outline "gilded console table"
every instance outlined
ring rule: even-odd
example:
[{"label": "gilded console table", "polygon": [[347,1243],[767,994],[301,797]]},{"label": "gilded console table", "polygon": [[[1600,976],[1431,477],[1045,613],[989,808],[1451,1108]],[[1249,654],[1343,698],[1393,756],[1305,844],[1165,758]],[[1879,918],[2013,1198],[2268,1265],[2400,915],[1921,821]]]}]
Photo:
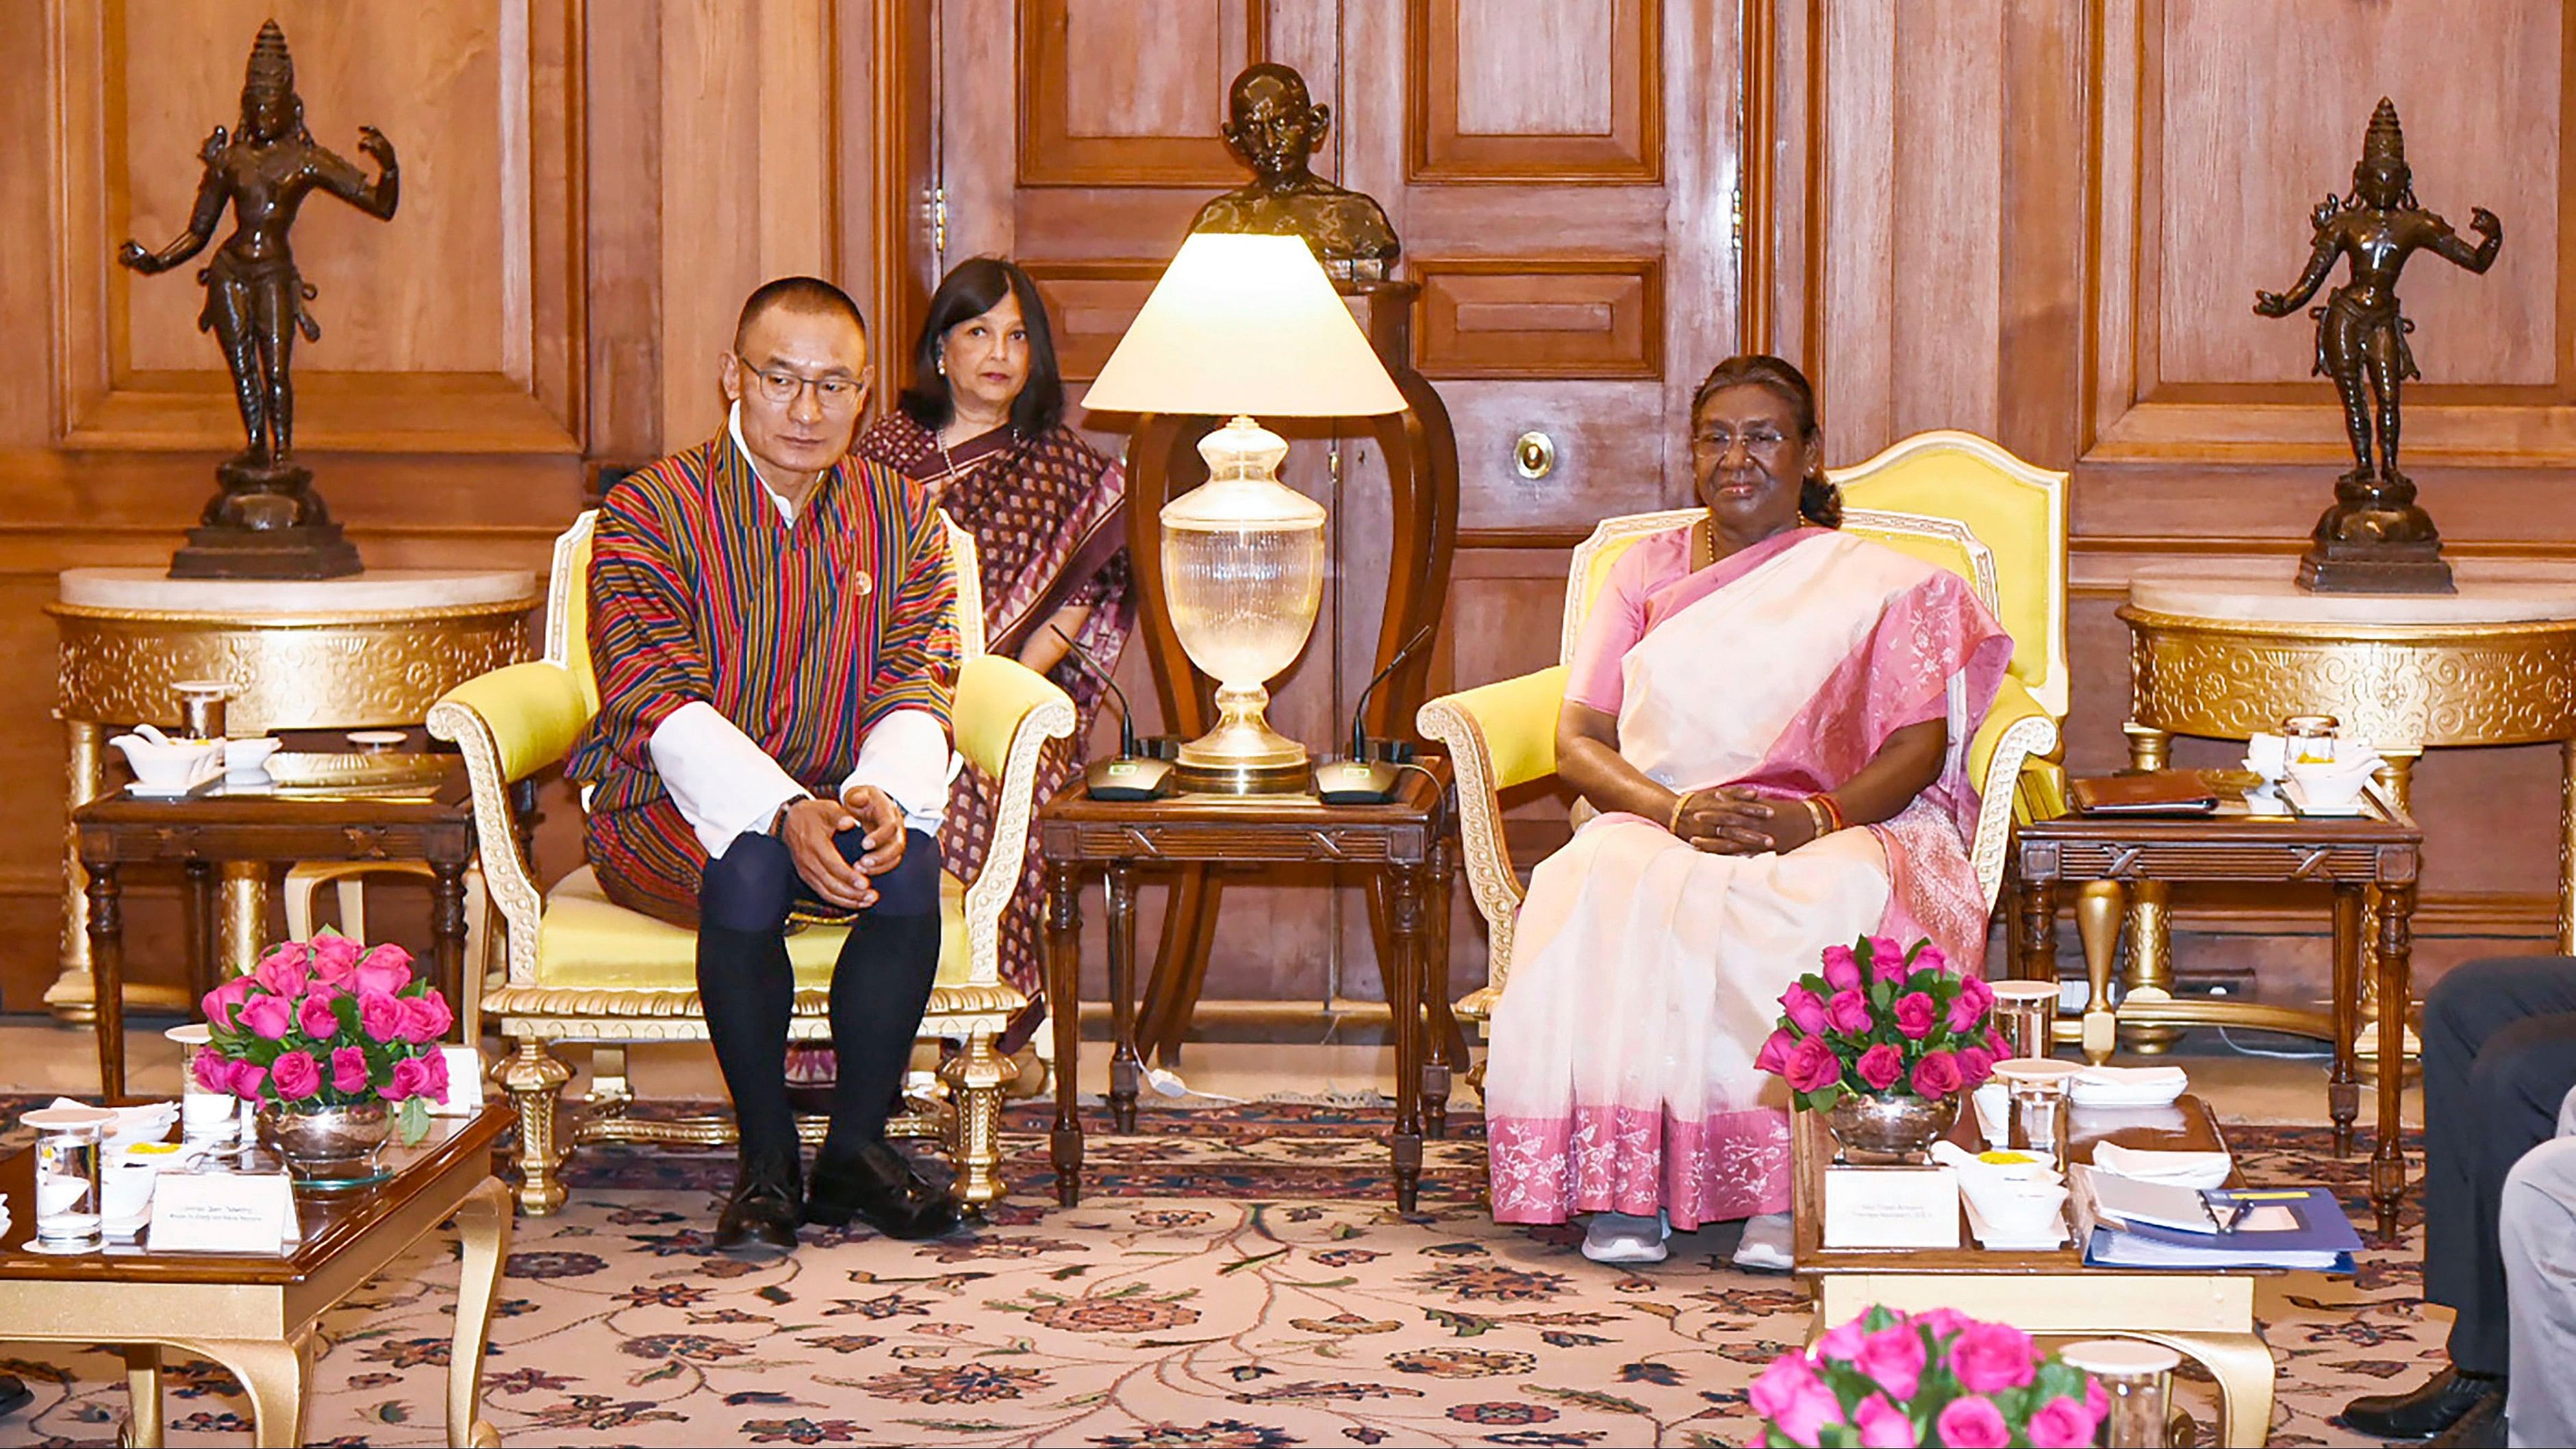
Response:
[{"label": "gilded console table", "polygon": [[[107,788],[107,735],[145,721],[165,728],[179,725],[174,684],[212,678],[235,686],[226,724],[234,735],[286,730],[406,727],[422,722],[432,701],[464,680],[529,658],[528,621],[540,601],[532,573],[516,570],[377,570],[327,582],[175,580],[149,568],[89,568],[63,572],[53,614],[60,634],[57,714],[67,725],[62,973],[46,994],[46,1005],[62,1020],[89,1021],[95,1001],[88,954],[86,886],[68,816]],[[219,960],[238,969],[255,957],[266,912],[266,866],[239,862],[223,866]],[[178,989],[127,984],[128,1004],[163,1009],[187,1006]]]},{"label": "gilded console table", "polygon": [[[2174,735],[2240,740],[2278,728],[2287,715],[2322,712],[2338,716],[2346,736],[2370,740],[2389,761],[2381,781],[2398,810],[2411,811],[2411,768],[2425,748],[2557,743],[2561,746],[2558,949],[2576,953],[2576,565],[2463,560],[2455,562],[2457,595],[2310,594],[2298,589],[2287,561],[2255,560],[2166,565],[2138,571],[2120,615],[2132,632],[2132,709],[2127,731],[2133,768],[2162,768]],[[2167,899],[2163,885],[2138,884],[2127,907],[2136,986],[2169,991],[2171,976]]]}]

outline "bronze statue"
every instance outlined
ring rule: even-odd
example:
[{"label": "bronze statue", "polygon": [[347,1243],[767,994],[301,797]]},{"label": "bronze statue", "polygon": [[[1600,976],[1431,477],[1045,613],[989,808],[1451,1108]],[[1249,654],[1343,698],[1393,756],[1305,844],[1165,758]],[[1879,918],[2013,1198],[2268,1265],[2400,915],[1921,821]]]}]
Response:
[{"label": "bronze statue", "polygon": [[225,354],[249,445],[217,470],[222,489],[173,563],[173,577],[327,578],[360,571],[358,557],[310,486],[311,472],[293,462],[292,348],[297,332],[313,342],[321,332],[304,304],[317,294],[298,274],[289,247],[289,233],[305,197],[317,187],[384,221],[394,217],[399,197],[398,165],[392,144],[372,126],[359,128],[359,149],[382,168],[371,183],[359,167],[315,142],[305,125],[285,37],[274,19],[262,24],[247,65],[237,134],[217,125],[200,150],[204,173],[185,233],[155,253],[128,239],[117,253],[121,264],[148,276],[184,263],[204,249],[229,201],[236,227],[197,276],[208,292],[197,325],[214,333]]},{"label": "bronze statue", "polygon": [[2327,592],[2453,592],[2450,569],[2441,559],[2439,534],[2398,465],[2401,383],[2421,376],[2405,337],[2414,324],[2402,316],[2395,288],[2409,254],[2425,249],[2474,273],[2486,273],[2501,249],[2501,223],[2484,207],[2472,208],[2470,227],[2483,239],[2472,248],[2439,216],[2417,205],[2397,112],[2383,96],[2371,119],[2349,197],[2327,196],[2313,211],[2314,253],[2289,293],[2256,292],[2255,312],[2266,317],[2281,317],[2309,301],[2341,256],[2350,259],[2350,279],[2310,314],[2318,320],[2315,372],[2334,380],[2356,465],[2337,482],[2337,503],[2320,518],[2298,576],[2302,587]]},{"label": "bronze statue", "polygon": [[1307,158],[1324,143],[1330,124],[1330,107],[1313,103],[1301,74],[1285,65],[1263,61],[1248,67],[1233,80],[1229,95],[1229,119],[1220,130],[1230,149],[1255,173],[1250,184],[1212,199],[1197,213],[1191,231],[1294,234],[1305,238],[1331,276],[1348,281],[1386,278],[1400,251],[1398,238],[1376,200],[1313,176]]}]

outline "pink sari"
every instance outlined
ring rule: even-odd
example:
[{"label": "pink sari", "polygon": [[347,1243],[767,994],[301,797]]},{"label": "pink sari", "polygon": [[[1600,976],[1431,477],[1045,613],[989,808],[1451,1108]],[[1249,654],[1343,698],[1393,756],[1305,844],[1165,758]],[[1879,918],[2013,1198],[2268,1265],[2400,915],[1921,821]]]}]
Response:
[{"label": "pink sari", "polygon": [[1560,1222],[1576,1212],[1669,1213],[1674,1228],[1785,1210],[1791,1200],[1784,1088],[1751,1064],[1778,1013],[1777,995],[1828,946],[1864,934],[1930,938],[1959,962],[1982,961],[1987,910],[1966,851],[1979,800],[1964,770],[1966,746],[2000,684],[2012,643],[1958,576],[1856,536],[1801,528],[1690,573],[1687,529],[1641,541],[1617,562],[1577,650],[1568,697],[1617,715],[1622,757],[1675,790],[1736,783],[1788,798],[1835,787],[1858,772],[1898,728],[1943,718],[1951,744],[1939,778],[1891,821],[1825,836],[1785,855],[1703,855],[1635,814],[1600,815],[1538,868],[1520,914],[1507,990],[1494,1014],[1486,1088],[1491,1203],[1499,1222]]}]

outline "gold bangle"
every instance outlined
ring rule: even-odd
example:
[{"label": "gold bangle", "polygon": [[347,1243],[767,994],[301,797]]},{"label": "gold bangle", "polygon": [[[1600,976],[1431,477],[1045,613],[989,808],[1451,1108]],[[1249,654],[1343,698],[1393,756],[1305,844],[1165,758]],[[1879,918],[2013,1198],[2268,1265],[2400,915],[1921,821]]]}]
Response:
[{"label": "gold bangle", "polygon": [[1680,821],[1690,797],[1688,792],[1681,792],[1676,795],[1676,800],[1667,822],[1667,832],[1678,838]]},{"label": "gold bangle", "polygon": [[1818,802],[1818,796],[1811,795],[1803,799],[1802,803],[1812,823],[1815,838],[1821,838],[1832,832],[1825,809]]}]

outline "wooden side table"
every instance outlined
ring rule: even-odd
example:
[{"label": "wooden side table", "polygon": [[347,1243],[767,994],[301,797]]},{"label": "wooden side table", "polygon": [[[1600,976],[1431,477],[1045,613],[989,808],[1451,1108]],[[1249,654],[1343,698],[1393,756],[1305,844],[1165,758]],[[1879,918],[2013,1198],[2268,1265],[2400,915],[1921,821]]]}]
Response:
[{"label": "wooden side table", "polygon": [[14,1226],[0,1254],[0,1317],[13,1341],[124,1345],[131,1407],[127,1443],[154,1449],[163,1443],[159,1356],[163,1347],[204,1355],[234,1373],[251,1399],[256,1444],[301,1445],[312,1369],[311,1339],[320,1317],[454,1217],[461,1244],[460,1291],[447,1377],[448,1443],[498,1446],[499,1434],[478,1416],[490,1320],[509,1253],[512,1214],[509,1190],[490,1170],[493,1147],[516,1120],[508,1105],[495,1102],[472,1118],[433,1118],[430,1136],[416,1148],[386,1147],[395,1176],[379,1186],[343,1195],[298,1195],[301,1245],[287,1255],[153,1254],[146,1245],[111,1244],[99,1252],[62,1256],[34,1252],[33,1148],[0,1159],[0,1186]]},{"label": "wooden side table", "polygon": [[[2371,929],[2366,891],[2375,888],[2380,1040],[2400,1041],[2410,985],[2411,931],[2422,835],[2403,808],[2375,787],[2364,795],[2369,813],[2350,817],[2259,817],[2222,792],[2223,813],[2205,817],[2072,814],[2018,826],[2015,848],[2023,970],[2031,979],[2056,980],[2053,922],[2056,892],[2063,883],[2088,883],[2078,909],[2090,981],[2080,1039],[2089,1062],[2108,1061],[2121,1027],[2241,1025],[2327,1038],[2333,1047],[2327,1094],[2338,1156],[2349,1151],[2358,1102],[2355,1043],[2362,1004],[2362,947]],[[2226,882],[2329,885],[2333,890],[2334,946],[2332,1001],[2327,1021],[2295,1008],[2176,998],[2160,988],[2133,987],[2115,1010],[2109,990],[2123,896],[2149,885]],[[2402,1073],[2378,1073],[2377,1140],[2372,1162],[2371,1194],[2382,1236],[2393,1238],[2406,1177],[2401,1138]]]},{"label": "wooden side table", "polygon": [[213,876],[218,865],[313,860],[426,860],[432,872],[432,966],[461,1023],[469,1018],[464,977],[466,920],[462,877],[476,850],[470,791],[461,761],[448,758],[421,784],[399,793],[290,793],[272,789],[238,790],[221,782],[196,795],[145,799],[120,792],[81,805],[72,820],[79,863],[86,873],[87,937],[91,969],[101,984],[93,1017],[103,1092],[112,1099],[125,1091],[121,865],[156,861],[182,862],[187,875],[186,918],[194,999],[215,984],[218,972]]},{"label": "wooden side table", "polygon": [[[1446,760],[1429,756],[1418,770],[1403,771],[1395,800],[1385,805],[1333,806],[1306,794],[1257,797],[1183,796],[1148,802],[1092,801],[1077,782],[1040,807],[1038,837],[1047,883],[1047,996],[1054,1033],[1057,1109],[1050,1143],[1060,1204],[1077,1203],[1083,1143],[1076,1102],[1079,1069],[1080,887],[1083,874],[1096,866],[1106,875],[1110,993],[1115,1036],[1109,1102],[1116,1131],[1133,1132],[1142,1062],[1136,1042],[1134,876],[1137,869],[1186,868],[1226,863],[1321,863],[1375,868],[1384,880],[1393,942],[1384,974],[1395,1032],[1397,1120],[1390,1140],[1399,1209],[1414,1210],[1421,1167],[1426,1044],[1425,995],[1429,954],[1440,934],[1431,921],[1444,918],[1453,860],[1447,848],[1449,775]],[[1446,1071],[1433,1069],[1434,1115],[1445,1111]],[[1439,1041],[1432,1047],[1446,1069],[1449,1046]]]}]

